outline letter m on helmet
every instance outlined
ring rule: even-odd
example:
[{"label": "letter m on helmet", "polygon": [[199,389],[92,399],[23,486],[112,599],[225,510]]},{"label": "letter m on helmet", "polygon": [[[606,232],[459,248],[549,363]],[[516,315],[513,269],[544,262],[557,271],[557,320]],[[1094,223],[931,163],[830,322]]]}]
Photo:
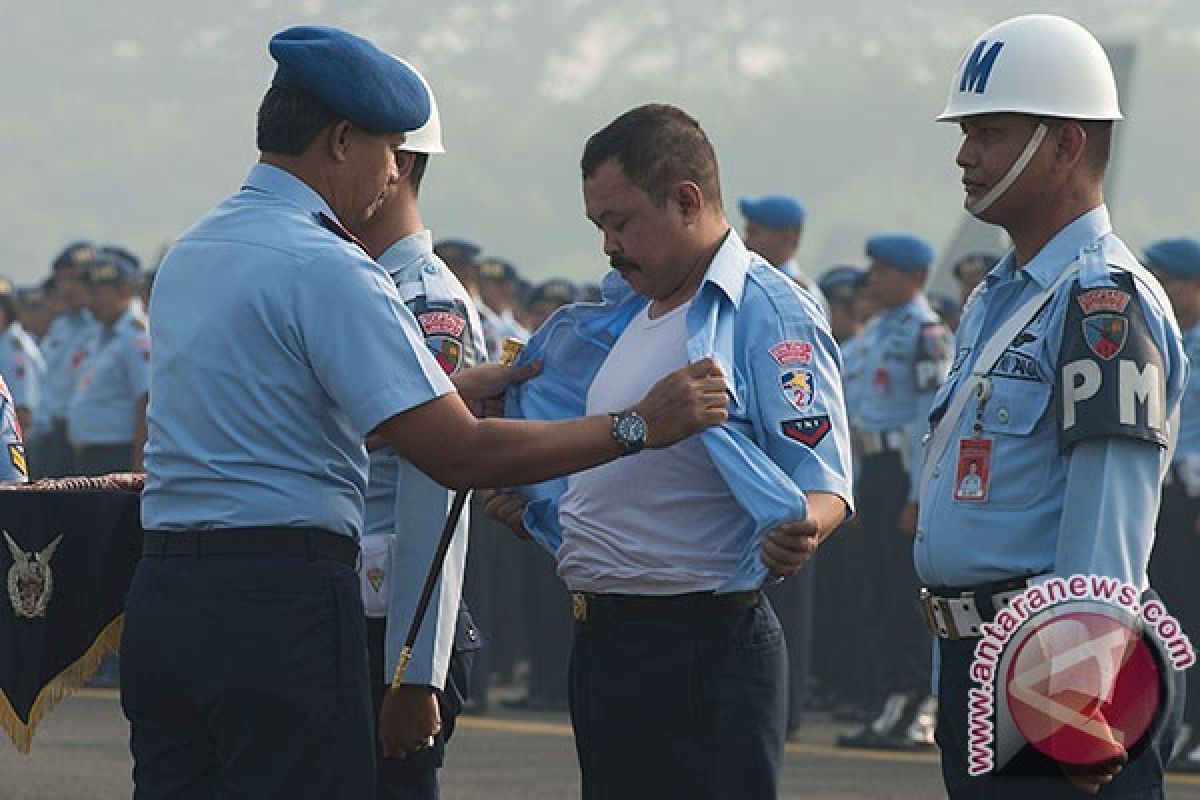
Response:
[{"label": "letter m on helmet", "polygon": [[972,91],[978,94],[984,94],[993,66],[1005,43],[1001,41],[993,42],[989,49],[987,40],[981,40],[965,60],[962,70],[959,88],[960,92]]}]

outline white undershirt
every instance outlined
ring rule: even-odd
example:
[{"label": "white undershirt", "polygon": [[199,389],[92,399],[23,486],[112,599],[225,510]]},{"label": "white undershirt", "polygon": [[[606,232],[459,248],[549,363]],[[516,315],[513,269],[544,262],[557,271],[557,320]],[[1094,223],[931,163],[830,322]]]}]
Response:
[{"label": "white undershirt", "polygon": [[[559,573],[571,590],[609,593],[662,595],[714,590],[726,581],[739,560],[738,537],[752,522],[735,500],[697,435],[665,449],[644,451],[570,476],[559,510],[564,542],[558,551]],[[623,410],[635,405],[660,378],[686,364],[686,318],[687,304],[652,320],[643,310],[620,336],[589,388],[586,407],[588,415]]]}]

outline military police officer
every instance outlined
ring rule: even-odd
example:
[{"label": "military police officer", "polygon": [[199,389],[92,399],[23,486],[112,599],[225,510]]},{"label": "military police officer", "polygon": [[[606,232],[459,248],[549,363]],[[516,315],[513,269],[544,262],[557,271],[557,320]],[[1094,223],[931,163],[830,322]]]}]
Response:
[{"label": "military police officer", "polygon": [[949,367],[952,352],[949,333],[927,302],[922,290],[935,253],[927,241],[910,233],[873,235],[867,242],[866,253],[870,260],[867,290],[882,309],[863,331],[863,356],[857,424],[861,468],[856,487],[863,534],[872,552],[866,586],[869,641],[877,642],[888,658],[872,658],[869,687],[880,712],[865,728],[838,741],[845,747],[932,747],[932,714],[928,699],[929,648],[914,595],[918,587],[909,559],[917,486],[914,470],[921,461],[921,441],[930,404]]},{"label": "military police officer", "polygon": [[[535,481],[612,460],[623,451],[607,414],[552,424],[477,419],[470,410],[532,370],[482,366],[448,378],[387,274],[346,230],[364,225],[399,180],[397,157],[407,133],[421,128],[430,118],[429,94],[413,69],[359,37],[333,28],[300,26],[276,34],[269,49],[279,66],[257,116],[260,158],[241,188],[179,239],[160,265],[151,303],[151,333],[155,342],[142,520],[148,534],[127,600],[121,659],[122,708],[130,720],[136,794],[146,798],[208,797],[216,793],[293,798],[368,798],[375,793],[374,739],[361,588],[356,571],[368,461],[363,438],[373,432],[441,484],[454,487]],[[711,359],[661,380],[634,409],[647,425],[647,446],[661,447],[725,418],[724,380]],[[380,736],[389,743],[403,723],[384,714]]]},{"label": "military police officer", "polygon": [[[363,557],[359,569],[367,621],[367,639],[372,698],[377,719],[386,714],[399,720],[399,726],[380,725],[389,736],[377,738],[377,799],[382,800],[432,800],[438,796],[437,772],[466,694],[473,653],[482,644],[470,614],[461,601],[468,544],[469,513],[461,515],[402,682],[395,679],[400,654],[451,503],[451,493],[385,445],[371,449],[362,538]],[[375,214],[357,230],[367,250],[389,273],[402,300],[415,317],[427,347],[448,377],[486,360],[486,347],[472,298],[450,269],[434,254],[431,233],[423,225],[417,198],[431,155],[444,153],[440,114],[431,88],[421,75],[432,106],[424,126],[407,134],[396,156],[399,182]]]},{"label": "military police officer", "polygon": [[140,470],[145,439],[150,362],[150,342],[146,317],[137,296],[140,280],[139,262],[133,254],[118,246],[101,247],[84,270],[83,277],[89,293],[89,307],[95,322],[84,347],[84,355],[67,409],[68,437],[75,450],[76,470],[85,475],[99,475],[115,471]]},{"label": "military police officer", "polygon": [[[1196,565],[1200,563],[1200,367],[1200,273],[1200,241],[1190,236],[1157,241],[1145,248],[1142,260],[1160,280],[1171,302],[1191,367],[1185,392],[1182,398],[1178,442],[1170,468],[1165,477],[1155,543],[1149,565],[1151,581],[1193,642],[1200,642],[1200,597],[1195,584]],[[1196,669],[1188,670],[1184,730],[1169,768],[1174,771],[1200,773],[1200,681]]]},{"label": "military police officer", "polygon": [[1086,29],[1060,16],[1028,15],[998,23],[970,44],[953,78],[942,120],[958,124],[964,136],[957,155],[969,213],[1006,229],[1014,246],[985,278],[963,315],[952,373],[935,400],[920,494],[920,516],[914,546],[916,568],[928,591],[926,606],[938,642],[939,676],[938,736],[944,777],[950,797],[1059,798],[1099,793],[1114,797],[1162,798],[1162,765],[1172,737],[1170,727],[1139,754],[1119,730],[1106,730],[1105,683],[1077,683],[1078,675],[1058,667],[1048,678],[1095,708],[1092,735],[1117,751],[1099,764],[1077,764],[1027,744],[991,772],[972,777],[968,765],[968,691],[973,685],[970,669],[983,625],[1002,605],[1001,595],[1051,576],[1096,575],[1145,590],[1162,474],[1169,459],[1169,439],[1188,371],[1180,335],[1160,286],[1113,232],[1102,190],[1115,120],[1121,119],[1116,85],[1105,51]]}]

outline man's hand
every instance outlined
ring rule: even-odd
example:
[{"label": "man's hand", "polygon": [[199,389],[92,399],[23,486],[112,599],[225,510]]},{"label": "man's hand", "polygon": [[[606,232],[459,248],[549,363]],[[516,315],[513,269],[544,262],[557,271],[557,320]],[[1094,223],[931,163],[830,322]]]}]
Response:
[{"label": "man's hand", "polygon": [[535,364],[520,366],[505,366],[498,364],[490,363],[475,366],[455,373],[451,378],[460,396],[476,416],[484,416],[484,402],[499,396],[512,384],[534,377],[540,370],[540,364]]},{"label": "man's hand", "polygon": [[789,577],[800,571],[816,551],[820,540],[818,526],[815,520],[809,518],[802,520],[786,523],[771,530],[764,536],[761,546],[762,561],[772,575],[783,577]]},{"label": "man's hand", "polygon": [[918,516],[918,505],[913,503],[907,503],[901,511],[898,520],[898,528],[900,532],[911,537],[915,534],[917,526]]},{"label": "man's hand", "polygon": [[715,360],[709,357],[688,365],[667,375],[655,384],[641,401],[632,409],[645,420],[647,428],[647,447],[656,448],[667,447],[709,426],[723,423],[728,418],[727,405],[727,387],[724,374]]},{"label": "man's hand", "polygon": [[1059,762],[1059,766],[1068,782],[1077,789],[1091,795],[1096,795],[1102,788],[1110,783],[1121,771],[1129,758],[1124,754],[1096,765],[1076,765]]},{"label": "man's hand", "polygon": [[378,734],[385,758],[402,758],[427,746],[431,737],[436,736],[441,730],[441,723],[435,688],[430,686],[413,684],[403,684],[398,687],[389,688],[385,694],[380,715]]},{"label": "man's hand", "polygon": [[525,497],[515,492],[500,491],[484,489],[476,491],[483,504],[483,510],[487,516],[504,524],[520,539],[527,541],[533,539],[523,524],[523,517],[527,501]]}]

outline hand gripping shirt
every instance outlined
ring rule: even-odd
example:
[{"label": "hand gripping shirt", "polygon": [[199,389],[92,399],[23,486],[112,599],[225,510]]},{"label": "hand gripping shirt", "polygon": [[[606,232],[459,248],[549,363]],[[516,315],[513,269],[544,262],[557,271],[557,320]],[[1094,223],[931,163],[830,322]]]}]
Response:
[{"label": "hand gripping shirt", "polygon": [[[368,611],[379,607],[387,618],[384,674],[390,677],[396,665],[428,571],[432,563],[454,495],[387,446],[370,452],[370,469],[365,508],[363,593]],[[431,354],[448,376],[486,360],[487,353],[478,313],[468,292],[433,250],[430,231],[422,231],[399,240],[380,256],[379,262],[389,273],[404,303],[413,314]],[[460,605],[468,545],[469,510],[463,509],[405,675],[405,682],[444,688]]]},{"label": "hand gripping shirt", "polygon": [[[922,493],[914,553],[918,575],[929,586],[964,587],[1041,573],[1104,575],[1144,588],[1171,425],[1189,374],[1179,330],[1157,283],[1112,232],[1106,208],[1100,205],[1065,227],[1022,269],[1016,270],[1011,252],[991,271],[968,304],[958,332],[953,369],[934,402],[930,422],[937,423],[959,381],[965,380],[990,336],[1030,298],[1049,286],[1078,257],[1081,271],[1059,287],[1042,311],[1015,336],[988,375],[991,391],[984,405],[969,401]],[[986,499],[956,497],[960,440],[969,439],[978,416],[982,435],[992,443]]]},{"label": "hand gripping shirt", "polygon": [[343,232],[322,197],[292,174],[264,163],[253,167],[244,187],[184,234],[164,259],[156,278],[149,325],[155,355],[151,365],[143,523],[148,530],[186,530],[254,526],[314,527],[357,538],[361,533],[368,461],[363,437],[388,418],[454,390],[428,349],[411,313],[405,308],[388,274]]},{"label": "hand gripping shirt", "polygon": [[[729,386],[729,422],[699,433],[715,466],[748,517],[745,528],[728,532],[741,557],[719,591],[728,592],[759,588],[769,577],[759,555],[762,535],[781,524],[807,515],[806,491],[831,492],[852,506],[850,446],[840,376],[840,358],[826,322],[813,298],[747,248],[732,230],[716,254],[687,314],[687,355],[692,362],[712,355],[724,370]],[[520,363],[542,361],[542,373],[509,391],[507,406],[509,416],[537,419],[567,419],[584,414],[588,388],[619,335],[650,300],[634,292],[614,271],[604,279],[602,303],[569,305],[557,310],[539,329],[521,355]],[[568,484],[565,478],[521,488],[530,500],[524,519],[533,537],[553,554],[563,542],[557,509]]]}]

